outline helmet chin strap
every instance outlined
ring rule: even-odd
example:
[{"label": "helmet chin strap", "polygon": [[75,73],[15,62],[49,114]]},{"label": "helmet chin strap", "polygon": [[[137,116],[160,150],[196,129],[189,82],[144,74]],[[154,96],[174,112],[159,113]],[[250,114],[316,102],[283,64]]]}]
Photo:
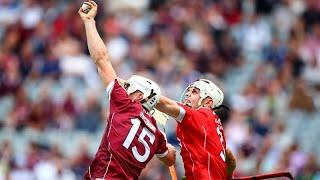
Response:
[{"label": "helmet chin strap", "polygon": [[198,104],[201,108],[202,105],[202,101],[204,100],[204,98],[200,98],[198,102]]},{"label": "helmet chin strap", "polygon": [[[200,89],[200,98],[198,102],[198,104],[200,107],[204,107],[202,105],[203,100],[207,98],[208,97],[210,97],[205,93],[202,94]],[[201,98],[201,96],[202,96],[202,97]]]},{"label": "helmet chin strap", "polygon": [[[204,107],[202,104],[202,102],[205,98],[210,97],[208,96],[204,98],[201,98],[199,99],[198,104],[200,107]],[[212,109],[211,105],[210,107],[207,107],[211,109]]]}]

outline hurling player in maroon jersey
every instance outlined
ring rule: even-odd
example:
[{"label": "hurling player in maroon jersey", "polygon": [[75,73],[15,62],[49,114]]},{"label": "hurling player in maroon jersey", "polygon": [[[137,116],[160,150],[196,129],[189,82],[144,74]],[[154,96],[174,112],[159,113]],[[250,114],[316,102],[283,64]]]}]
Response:
[{"label": "hurling player in maroon jersey", "polygon": [[178,124],[176,133],[181,145],[181,155],[183,160],[185,171],[185,175],[187,179],[202,179],[211,180],[220,179],[218,180],[228,179],[232,177],[233,170],[235,169],[235,159],[230,150],[226,149],[226,143],[223,130],[220,119],[214,111],[218,108],[225,108],[222,104],[224,95],[222,91],[212,82],[206,79],[201,79],[192,83],[188,86],[183,94],[182,100],[182,104],[178,103],[165,97],[161,96],[159,103],[157,105],[157,109],[175,118]]},{"label": "hurling player in maroon jersey", "polygon": [[107,87],[107,93],[109,94],[110,114],[106,128],[99,148],[92,163],[89,167],[84,177],[89,180],[116,179],[138,179],[142,170],[155,154],[165,164],[169,166],[175,163],[175,150],[172,145],[167,144],[165,136],[157,126],[156,121],[152,115],[154,108],[160,97],[160,89],[157,84],[150,80],[139,76],[133,76],[124,83],[117,76],[111,64],[105,45],[97,31],[94,18],[97,12],[97,4],[93,1],[87,1],[86,4],[91,8],[86,14],[80,7],[79,13],[84,23],[89,51],[91,56],[97,67],[102,80]]}]

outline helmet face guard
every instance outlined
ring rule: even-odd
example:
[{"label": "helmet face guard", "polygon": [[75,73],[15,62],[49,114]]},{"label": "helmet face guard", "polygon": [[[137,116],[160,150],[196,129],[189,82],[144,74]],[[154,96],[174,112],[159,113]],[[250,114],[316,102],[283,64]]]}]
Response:
[{"label": "helmet face guard", "polygon": [[160,87],[154,82],[146,78],[140,76],[134,75],[133,74],[128,80],[125,86],[129,95],[133,93],[138,90],[143,93],[143,98],[141,101],[142,104],[144,108],[146,108],[149,112],[153,110],[158,102],[160,98]]},{"label": "helmet face guard", "polygon": [[187,92],[189,88],[196,88],[200,90],[200,100],[198,101],[198,105],[201,105],[202,101],[207,97],[208,97],[212,98],[213,102],[211,108],[215,108],[220,106],[222,104],[224,97],[223,93],[218,86],[217,86],[212,82],[206,79],[201,79],[192,83],[185,89],[181,98],[181,102],[184,102],[186,93]]}]

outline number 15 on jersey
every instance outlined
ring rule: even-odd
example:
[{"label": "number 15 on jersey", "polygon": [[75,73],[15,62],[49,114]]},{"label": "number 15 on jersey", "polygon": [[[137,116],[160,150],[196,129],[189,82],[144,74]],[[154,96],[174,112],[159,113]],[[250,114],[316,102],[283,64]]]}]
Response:
[{"label": "number 15 on jersey", "polygon": [[[146,135],[149,139],[149,143],[150,142],[152,146],[155,140],[155,135],[146,128],[145,127],[141,129],[143,130],[139,136],[138,140],[144,147],[145,152],[144,154],[140,154],[138,151],[136,146],[133,146],[131,149],[133,155],[136,160],[143,163],[144,162],[149,158],[150,153],[150,149],[149,145],[145,140]],[[139,129],[141,122],[140,120],[135,118],[136,119],[131,119],[132,126],[123,144],[123,146],[128,150],[137,133]]]}]

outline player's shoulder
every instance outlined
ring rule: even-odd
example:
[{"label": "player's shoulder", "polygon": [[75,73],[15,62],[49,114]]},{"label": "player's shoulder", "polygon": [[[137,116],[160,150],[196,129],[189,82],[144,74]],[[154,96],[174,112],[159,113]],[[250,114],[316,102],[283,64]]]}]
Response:
[{"label": "player's shoulder", "polygon": [[142,104],[139,102],[131,99],[124,88],[122,86],[118,81],[116,78],[115,80],[110,83],[107,88],[108,100],[109,100],[110,108],[110,112],[121,112],[126,114],[127,116],[130,112],[130,114],[136,115],[140,112],[142,108]]},{"label": "player's shoulder", "polygon": [[113,91],[117,91],[116,92],[120,90],[120,91],[123,90],[124,90],[124,89],[118,81],[119,80],[115,79],[109,83],[106,88],[106,92],[109,94]]},{"label": "player's shoulder", "polygon": [[209,114],[215,116],[216,116],[216,115],[212,109],[207,107],[200,107],[196,109],[195,110],[202,113]]},{"label": "player's shoulder", "polygon": [[187,112],[194,111],[196,111],[196,109],[194,109],[184,104],[178,103],[177,104]]},{"label": "player's shoulder", "polygon": [[195,110],[199,113],[195,113],[199,116],[203,116],[210,119],[215,119],[213,120],[219,119],[219,118],[211,108],[201,107]]},{"label": "player's shoulder", "polygon": [[208,116],[210,113],[211,112],[206,109],[208,108],[197,108],[197,109],[189,107],[189,106],[183,104],[179,104],[181,108],[185,111],[185,114],[189,117],[195,118],[197,119],[202,117],[200,116],[205,116],[203,115]]},{"label": "player's shoulder", "polygon": [[119,88],[124,89],[122,85],[121,84],[118,79],[114,79],[109,85],[110,85],[114,88]]}]

